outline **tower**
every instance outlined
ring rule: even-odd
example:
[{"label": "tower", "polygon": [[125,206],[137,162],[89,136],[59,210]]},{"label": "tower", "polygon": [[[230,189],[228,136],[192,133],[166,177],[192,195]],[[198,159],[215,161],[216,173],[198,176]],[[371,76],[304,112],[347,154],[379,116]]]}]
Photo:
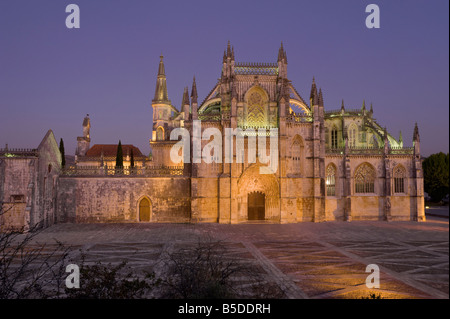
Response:
[{"label": "tower", "polygon": [[159,65],[155,93],[153,101],[152,99],[153,117],[153,130],[152,139],[153,141],[160,140],[166,140],[168,132],[168,124],[173,111],[177,111],[171,104],[171,102],[168,97],[167,85],[166,80],[165,69],[163,60],[163,56],[161,54]]}]

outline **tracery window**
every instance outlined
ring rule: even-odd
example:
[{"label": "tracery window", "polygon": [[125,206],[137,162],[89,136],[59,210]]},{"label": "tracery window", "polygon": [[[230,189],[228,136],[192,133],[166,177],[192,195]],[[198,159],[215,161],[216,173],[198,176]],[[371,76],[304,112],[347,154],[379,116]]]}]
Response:
[{"label": "tracery window", "polygon": [[263,98],[261,94],[255,91],[256,92],[252,92],[248,98],[247,105],[247,125],[256,127],[265,126],[266,120],[264,102]]},{"label": "tracery window", "polygon": [[354,177],[355,183],[355,193],[374,193],[375,178],[376,176],[375,169],[371,165],[367,163],[363,163],[356,169]]},{"label": "tracery window", "polygon": [[331,164],[330,163],[327,167],[326,172],[326,188],[327,196],[335,196],[336,192],[336,169],[335,165]]},{"label": "tracery window", "polygon": [[394,174],[393,172],[394,180],[394,193],[405,193],[405,184],[406,170],[400,165],[399,165],[394,168]]}]

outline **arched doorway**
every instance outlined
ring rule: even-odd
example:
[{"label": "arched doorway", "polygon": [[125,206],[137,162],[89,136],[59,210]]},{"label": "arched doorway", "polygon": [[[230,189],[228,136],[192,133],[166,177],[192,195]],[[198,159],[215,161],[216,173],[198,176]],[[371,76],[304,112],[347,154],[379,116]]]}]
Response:
[{"label": "arched doorway", "polygon": [[149,222],[150,220],[150,210],[151,212],[150,201],[145,196],[139,203],[139,221],[144,222]]},{"label": "arched doorway", "polygon": [[248,220],[265,220],[265,194],[261,192],[252,192],[248,194]]},{"label": "arched doorway", "polygon": [[280,209],[279,188],[277,179],[274,174],[261,174],[260,172],[261,166],[267,166],[256,163],[248,167],[241,175],[238,181],[237,204],[237,211],[232,213],[231,218],[233,222],[243,222],[251,220],[256,220],[268,222],[276,222],[280,220]]}]

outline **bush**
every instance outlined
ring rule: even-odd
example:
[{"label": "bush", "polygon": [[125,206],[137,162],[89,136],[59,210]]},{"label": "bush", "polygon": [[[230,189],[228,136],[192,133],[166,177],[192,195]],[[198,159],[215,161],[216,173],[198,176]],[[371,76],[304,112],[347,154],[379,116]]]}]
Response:
[{"label": "bush", "polygon": [[86,265],[84,256],[83,255],[80,270],[80,288],[66,288],[65,291],[68,298],[83,299],[135,299],[147,297],[152,290],[159,284],[155,278],[154,273],[145,273],[143,280],[137,274],[129,270],[125,273],[127,262],[123,261],[119,264],[115,266],[109,264],[105,266],[98,262],[93,265]]},{"label": "bush", "polygon": [[[284,294],[277,285],[265,282],[263,274],[256,272],[254,266],[235,257],[227,256],[227,252],[226,245],[222,242],[218,241],[214,241],[209,238],[199,242],[196,246],[178,250],[174,252],[167,253],[164,263],[167,271],[162,280],[162,298],[189,299],[220,299],[243,298],[283,298]],[[248,282],[246,286],[247,290],[239,288],[239,278],[244,278]]]}]

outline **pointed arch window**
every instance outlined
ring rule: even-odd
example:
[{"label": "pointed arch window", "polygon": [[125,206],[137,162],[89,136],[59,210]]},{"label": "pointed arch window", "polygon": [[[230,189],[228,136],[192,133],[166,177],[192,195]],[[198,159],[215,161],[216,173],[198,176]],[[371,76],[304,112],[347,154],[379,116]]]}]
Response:
[{"label": "pointed arch window", "polygon": [[405,183],[406,171],[403,166],[400,165],[396,167],[395,166],[393,174],[394,178],[394,193],[405,193]]},{"label": "pointed arch window", "polygon": [[164,129],[162,127],[158,127],[156,133],[156,137],[157,141],[161,141],[164,140]]},{"label": "pointed arch window", "polygon": [[336,127],[334,126],[331,131],[331,148],[335,149],[338,148],[338,132]]},{"label": "pointed arch window", "polygon": [[355,183],[355,193],[373,193],[375,192],[374,188],[376,175],[375,170],[371,165],[367,163],[363,163],[356,169],[354,177]]},{"label": "pointed arch window", "polygon": [[267,118],[266,109],[267,99],[264,95],[263,89],[257,88],[252,88],[249,92],[246,98],[246,106],[247,110],[246,121],[246,125],[252,127],[265,127],[267,124]]},{"label": "pointed arch window", "polygon": [[335,196],[336,194],[336,168],[334,164],[330,164],[327,166],[326,173],[326,188],[327,196]]}]

